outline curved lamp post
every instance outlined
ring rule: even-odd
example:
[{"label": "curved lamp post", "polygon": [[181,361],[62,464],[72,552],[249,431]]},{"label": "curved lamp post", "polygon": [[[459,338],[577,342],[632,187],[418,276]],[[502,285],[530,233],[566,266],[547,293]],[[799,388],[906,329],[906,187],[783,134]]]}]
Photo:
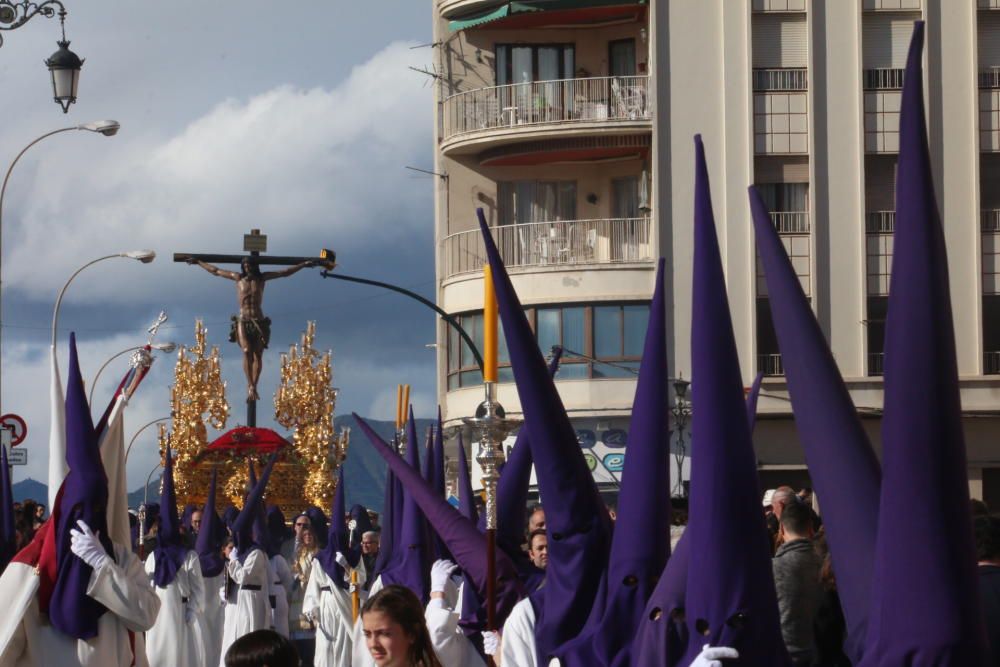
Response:
[{"label": "curved lamp post", "polygon": [[125,451],[124,464],[127,468],[128,457],[133,444],[141,433],[146,429],[158,423],[171,419],[171,416],[166,416],[164,417],[153,420],[145,424],[137,430],[131,439]]},{"label": "curved lamp post", "polygon": [[[0,324],[2,324],[2,235],[3,205],[5,193],[10,176],[15,166],[23,155],[33,146],[48,137],[61,133],[76,130],[86,131],[100,134],[104,136],[114,136],[120,128],[120,122],[113,120],[101,120],[63,128],[48,132],[38,137],[25,146],[17,155],[11,163],[6,171],[0,191]],[[2,387],[2,352],[0,352],[0,387]],[[2,326],[0,326],[0,351],[2,351]],[[0,403],[2,403],[2,392],[0,392]]]},{"label": "curved lamp post", "polygon": [[58,295],[54,309],[53,316],[51,336],[51,345],[55,349],[56,343],[59,311],[63,297],[68,287],[79,274],[87,268],[99,262],[109,259],[120,257],[134,259],[146,264],[151,263],[156,257],[155,251],[151,250],[134,250],[125,252],[108,255],[95,259],[85,264],[76,270],[65,283]]},{"label": "curved lamp post", "polygon": [[686,497],[683,482],[683,461],[688,451],[684,441],[684,431],[691,416],[692,404],[685,398],[691,382],[679,377],[673,381],[675,397],[674,404],[670,409],[674,422],[677,438],[675,456],[678,478],[675,487],[677,496]]},{"label": "curved lamp post", "polygon": [[[88,397],[88,405],[92,407],[92,398],[100,375],[107,366],[115,359],[127,353],[145,349],[146,346],[133,346],[120,351],[111,356],[104,362],[95,375],[91,385]],[[164,343],[150,343],[149,346],[152,350],[160,351],[168,354],[174,352],[178,346],[173,342],[166,342]]]}]

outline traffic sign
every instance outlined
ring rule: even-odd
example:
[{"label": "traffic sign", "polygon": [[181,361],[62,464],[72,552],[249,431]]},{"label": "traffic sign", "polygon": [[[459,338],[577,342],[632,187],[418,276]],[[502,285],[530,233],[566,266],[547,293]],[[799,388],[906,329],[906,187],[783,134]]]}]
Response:
[{"label": "traffic sign", "polygon": [[7,446],[5,442],[3,446],[7,447],[8,459],[8,465],[27,465],[27,449],[19,449]]},{"label": "traffic sign", "polygon": [[20,415],[9,413],[4,415],[0,416],[0,427],[12,431],[12,436],[11,445],[16,446],[20,444],[25,440],[27,433],[27,426],[25,421]]}]

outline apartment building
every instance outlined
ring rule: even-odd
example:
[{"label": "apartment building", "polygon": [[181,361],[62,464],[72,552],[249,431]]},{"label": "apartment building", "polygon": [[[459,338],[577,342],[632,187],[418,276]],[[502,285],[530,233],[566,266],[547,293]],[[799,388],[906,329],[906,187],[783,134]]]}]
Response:
[{"label": "apartment building", "polygon": [[[620,472],[627,445],[628,418],[657,258],[666,256],[670,374],[690,380],[690,346],[694,133],[704,135],[734,325],[746,386],[760,371],[765,377],[755,440],[763,483],[807,484],[761,269],[757,261],[746,191],[751,182],[759,187],[876,448],[880,440],[884,324],[891,262],[899,108],[904,63],[914,20],[927,20],[926,83],[928,121],[939,205],[945,222],[972,494],[1000,504],[1000,0],[648,0],[521,0],[434,0],[437,107],[436,169],[440,174],[436,202],[438,303],[480,338],[483,249],[475,223],[475,208],[482,206],[544,351],[556,343],[569,350],[556,381],[597,477]],[[439,398],[450,426],[473,413],[483,393],[471,355],[442,323],[439,333]],[[679,414],[682,428],[672,436],[679,471],[690,448],[686,397],[665,408]],[[501,384],[500,399],[514,415],[520,411],[512,384]],[[510,369],[500,368],[501,382],[510,382]]]}]

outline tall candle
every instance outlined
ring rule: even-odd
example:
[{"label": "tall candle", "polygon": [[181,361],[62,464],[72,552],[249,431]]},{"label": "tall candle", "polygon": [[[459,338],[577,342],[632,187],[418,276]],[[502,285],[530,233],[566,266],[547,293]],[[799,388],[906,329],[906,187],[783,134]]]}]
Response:
[{"label": "tall candle", "polygon": [[484,362],[483,375],[484,382],[497,382],[498,316],[498,310],[491,271],[489,265],[484,265],[484,312],[483,321],[484,331],[483,335],[484,345],[484,351],[483,358]]}]

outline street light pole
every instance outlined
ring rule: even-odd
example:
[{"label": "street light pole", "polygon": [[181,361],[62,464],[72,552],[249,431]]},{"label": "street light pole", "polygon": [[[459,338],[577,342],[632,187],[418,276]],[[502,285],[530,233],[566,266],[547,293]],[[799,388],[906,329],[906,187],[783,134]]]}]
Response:
[{"label": "street light pole", "polygon": [[[133,346],[120,351],[110,357],[104,362],[95,375],[91,385],[88,397],[88,406],[92,406],[92,398],[100,375],[107,366],[115,359],[127,353],[145,349],[146,346]],[[166,343],[153,343],[149,344],[150,349],[161,351],[167,353],[171,353],[176,350],[176,344],[171,341]]]},{"label": "street light pole", "polygon": [[23,155],[33,146],[46,138],[57,134],[74,130],[80,130],[98,133],[104,136],[114,136],[118,131],[121,125],[115,120],[102,120],[59,129],[45,133],[32,141],[19,152],[6,171],[0,191],[0,406],[2,406],[2,235],[3,205],[5,193],[10,176],[15,166]]},{"label": "street light pole", "polygon": [[145,424],[137,430],[131,439],[125,451],[124,464],[126,467],[126,476],[127,474],[127,463],[131,448],[133,444],[142,432],[149,427],[161,422],[171,419],[171,415],[166,417],[155,419]]},{"label": "street light pole", "polygon": [[677,468],[676,496],[685,497],[683,482],[683,462],[686,452],[684,441],[684,431],[690,417],[692,408],[691,403],[685,399],[690,382],[679,376],[674,382],[674,404],[670,410],[674,420],[674,425],[677,435],[677,443],[675,453],[675,460]]}]

